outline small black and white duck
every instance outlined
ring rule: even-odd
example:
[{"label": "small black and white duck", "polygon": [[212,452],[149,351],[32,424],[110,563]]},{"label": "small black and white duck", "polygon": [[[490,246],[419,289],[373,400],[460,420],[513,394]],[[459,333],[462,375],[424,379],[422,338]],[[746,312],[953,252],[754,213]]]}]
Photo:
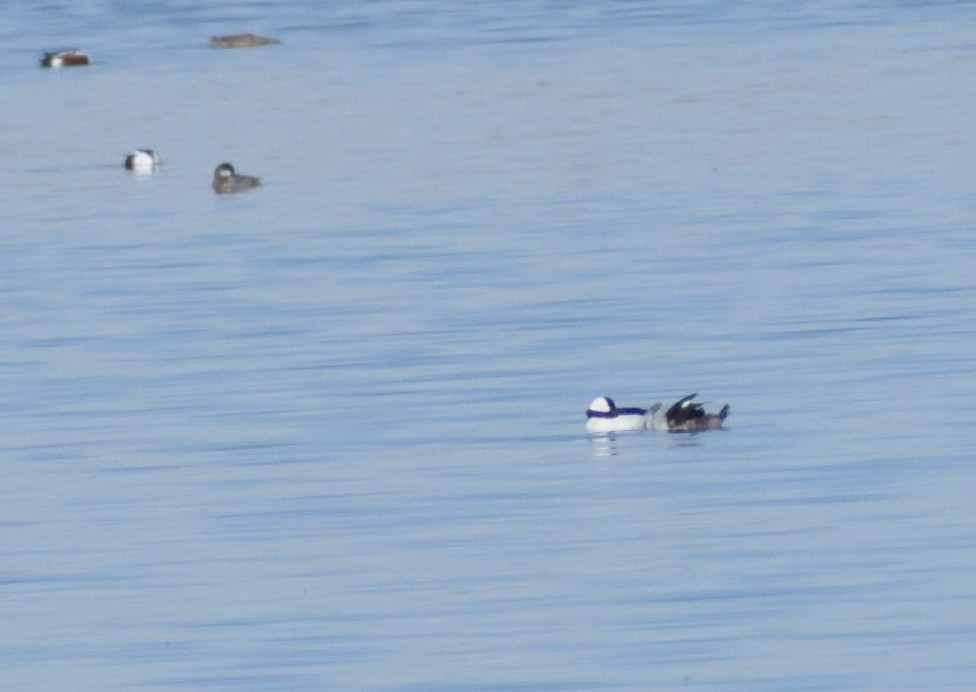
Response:
[{"label": "small black and white duck", "polygon": [[654,415],[660,408],[660,403],[655,404],[648,409],[635,407],[619,408],[610,397],[603,396],[596,399],[591,403],[586,412],[587,417],[586,428],[587,433],[602,433],[646,429],[651,425]]},{"label": "small black and white duck", "polygon": [[152,149],[137,149],[127,155],[124,161],[124,168],[135,173],[142,174],[152,173],[155,167],[159,165],[159,157]]}]

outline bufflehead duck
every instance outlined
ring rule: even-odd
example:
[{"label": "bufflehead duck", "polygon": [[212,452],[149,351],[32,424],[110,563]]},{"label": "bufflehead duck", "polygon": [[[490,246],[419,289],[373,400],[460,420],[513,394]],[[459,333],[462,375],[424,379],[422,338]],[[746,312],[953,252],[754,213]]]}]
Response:
[{"label": "bufflehead duck", "polygon": [[653,416],[660,407],[659,402],[648,409],[634,407],[628,408],[618,408],[610,397],[603,396],[596,399],[592,402],[586,412],[587,417],[586,431],[590,433],[602,433],[646,429],[651,424]]},{"label": "bufflehead duck", "polygon": [[655,416],[653,424],[656,429],[671,432],[689,432],[721,428],[725,419],[729,415],[730,408],[727,403],[718,413],[705,414],[703,405],[692,401],[697,394],[691,394],[681,399],[673,405],[663,414]]},{"label": "bufflehead duck", "polygon": [[90,56],[76,49],[69,49],[69,50],[45,52],[40,62],[42,67],[51,68],[57,68],[71,66],[78,66],[89,65],[91,62]]},{"label": "bufflehead duck", "polygon": [[128,170],[141,174],[146,173],[151,173],[155,167],[159,165],[159,157],[152,149],[138,149],[127,155],[124,162],[124,167]]},{"label": "bufflehead duck", "polygon": [[225,162],[215,168],[212,186],[217,194],[230,193],[255,187],[260,185],[260,181],[257,177],[246,175],[237,175],[232,165]]},{"label": "bufflehead duck", "polygon": [[212,36],[210,42],[213,47],[220,48],[230,48],[253,47],[281,43],[277,39],[258,36],[251,33],[245,34],[237,34],[225,36]]}]

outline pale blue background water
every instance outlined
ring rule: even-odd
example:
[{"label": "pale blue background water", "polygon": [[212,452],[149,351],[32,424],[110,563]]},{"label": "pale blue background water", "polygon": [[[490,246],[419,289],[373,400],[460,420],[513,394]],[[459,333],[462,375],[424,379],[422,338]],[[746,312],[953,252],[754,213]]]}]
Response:
[{"label": "pale blue background water", "polygon": [[[976,535],[974,431],[976,109],[974,3],[324,3],[51,3],[0,7],[0,413],[0,688],[22,690],[241,689],[971,689],[976,683]],[[648,433],[589,440],[582,432],[585,405],[602,393],[633,406],[691,393],[732,408],[728,431],[688,437]],[[246,195],[217,198],[208,187],[213,166],[225,159],[266,182]],[[40,70],[40,51],[67,45],[90,50],[96,64],[80,70]],[[213,51],[207,37],[239,31],[276,35],[282,45],[250,51]],[[121,159],[138,146],[156,148],[164,164],[151,178],[126,174]]]}]

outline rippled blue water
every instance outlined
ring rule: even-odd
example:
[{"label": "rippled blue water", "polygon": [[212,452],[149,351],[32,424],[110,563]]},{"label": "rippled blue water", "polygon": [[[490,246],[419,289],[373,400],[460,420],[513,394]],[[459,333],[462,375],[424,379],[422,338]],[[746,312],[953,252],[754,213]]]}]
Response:
[{"label": "rippled blue water", "polygon": [[[970,689],[976,682],[976,554],[972,415],[976,324],[973,3],[465,3],[432,2],[150,3],[79,2],[0,7],[0,210],[0,408],[6,428],[0,447],[0,685],[5,689]],[[602,393],[634,406],[691,393],[733,408],[727,431],[687,437],[648,433],[589,439],[582,433],[585,405]],[[216,197],[208,187],[213,166],[226,159],[265,182],[249,194]],[[283,44],[255,50],[211,50],[207,37],[240,31],[278,36]],[[41,71],[40,51],[67,45],[91,51],[92,67]],[[133,147],[154,147],[164,163],[154,176],[127,175],[120,163]]]}]

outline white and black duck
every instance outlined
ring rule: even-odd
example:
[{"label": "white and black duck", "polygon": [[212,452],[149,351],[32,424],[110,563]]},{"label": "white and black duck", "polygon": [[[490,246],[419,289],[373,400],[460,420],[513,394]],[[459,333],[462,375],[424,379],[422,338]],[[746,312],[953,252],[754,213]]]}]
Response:
[{"label": "white and black duck", "polygon": [[155,168],[159,165],[159,157],[152,149],[137,149],[127,155],[124,161],[124,168],[133,172],[141,174],[152,173]]},{"label": "white and black duck", "polygon": [[590,433],[603,433],[647,429],[652,423],[654,414],[659,410],[661,404],[655,404],[647,409],[635,407],[618,408],[611,397],[601,396],[592,402],[586,412],[587,419],[586,426],[586,431]]}]

